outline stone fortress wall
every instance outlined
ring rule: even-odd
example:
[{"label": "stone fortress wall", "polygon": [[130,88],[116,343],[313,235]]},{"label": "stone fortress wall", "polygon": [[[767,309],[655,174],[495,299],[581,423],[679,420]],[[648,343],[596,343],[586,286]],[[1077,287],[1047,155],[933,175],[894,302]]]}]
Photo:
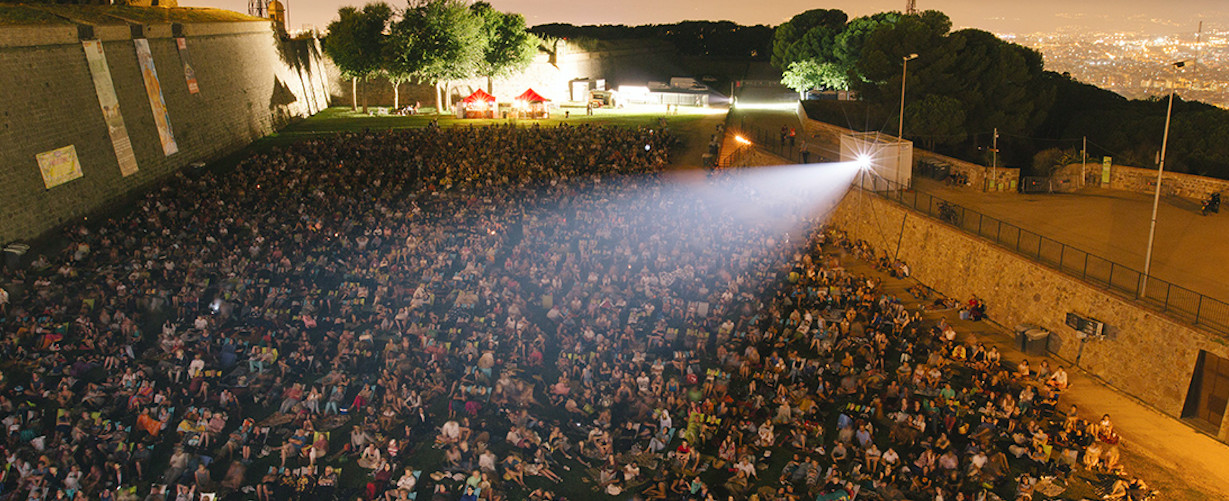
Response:
[{"label": "stone fortress wall", "polygon": [[[278,37],[268,21],[139,24],[112,20],[95,24],[68,22],[36,26],[0,27],[0,123],[0,244],[34,237],[146,188],[191,164],[216,159],[241,148],[295,118],[309,116],[327,106],[330,89],[319,44],[315,39],[286,41]],[[124,177],[109,134],[81,40],[101,40],[119,108],[139,170]],[[178,153],[165,155],[133,40],[147,38]],[[36,155],[72,145],[80,164],[81,177],[47,189]],[[200,92],[190,93],[176,36],[183,36]]]},{"label": "stone fortress wall", "polygon": [[[913,278],[949,296],[963,300],[975,295],[989,304],[988,314],[998,324],[1009,327],[1024,323],[1035,324],[1051,331],[1047,349],[1070,364],[1078,359],[1080,368],[1171,416],[1181,417],[1201,350],[1229,359],[1229,345],[1224,337],[1168,317],[1125,298],[1032,261],[985,240],[881,198],[853,190],[840,202],[831,223],[879,249],[898,253],[898,258],[910,265]],[[1097,319],[1107,325],[1108,336],[1081,343],[1073,329],[1064,324],[1068,312]],[[1219,426],[1219,439],[1229,441],[1229,417]]]}]

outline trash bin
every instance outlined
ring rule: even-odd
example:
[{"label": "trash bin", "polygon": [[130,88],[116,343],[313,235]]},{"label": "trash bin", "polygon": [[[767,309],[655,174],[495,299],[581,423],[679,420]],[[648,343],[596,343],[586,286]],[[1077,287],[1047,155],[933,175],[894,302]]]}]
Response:
[{"label": "trash bin", "polygon": [[5,265],[10,269],[16,269],[19,267],[21,258],[29,249],[28,245],[17,243],[13,243],[4,248],[5,260]]},{"label": "trash bin", "polygon": [[1048,338],[1050,334],[1048,330],[1041,328],[1035,327],[1018,333],[1018,337],[1020,344],[1020,348],[1023,353],[1033,355],[1045,355],[1048,349]]}]

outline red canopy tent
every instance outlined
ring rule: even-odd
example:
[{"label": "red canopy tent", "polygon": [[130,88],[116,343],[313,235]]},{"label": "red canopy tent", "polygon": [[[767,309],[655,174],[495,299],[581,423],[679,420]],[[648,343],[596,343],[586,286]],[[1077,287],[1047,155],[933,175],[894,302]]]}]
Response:
[{"label": "red canopy tent", "polygon": [[481,89],[478,89],[469,96],[464,98],[462,102],[467,104],[474,103],[488,103],[495,102],[496,98],[490,94]]},{"label": "red canopy tent", "polygon": [[526,90],[526,91],[516,98],[517,101],[523,101],[533,103],[542,103],[550,101],[537,93],[531,88]]},{"label": "red canopy tent", "polygon": [[462,100],[465,118],[495,118],[496,98],[482,89],[478,89],[469,96]]},{"label": "red canopy tent", "polygon": [[545,118],[549,117],[549,112],[547,104],[549,100],[540,95],[530,88],[515,99],[518,108],[526,118]]}]

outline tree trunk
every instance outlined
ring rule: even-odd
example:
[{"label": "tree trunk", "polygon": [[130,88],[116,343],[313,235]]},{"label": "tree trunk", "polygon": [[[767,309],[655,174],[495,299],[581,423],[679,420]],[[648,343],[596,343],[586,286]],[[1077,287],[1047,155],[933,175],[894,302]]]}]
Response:
[{"label": "tree trunk", "polygon": [[352,112],[357,110],[357,77],[352,78]]},{"label": "tree trunk", "polygon": [[394,92],[394,106],[393,108],[394,112],[399,109],[399,84],[398,80],[393,82]]},{"label": "tree trunk", "polygon": [[487,88],[486,90],[488,94],[492,94],[493,96],[493,79],[489,74],[487,77]]},{"label": "tree trunk", "polygon": [[445,81],[443,85],[444,100],[446,108],[451,112],[452,108],[453,108],[451,99],[450,82]]},{"label": "tree trunk", "polygon": [[443,114],[445,111],[443,103],[443,99],[442,82],[436,82],[435,84],[436,110],[436,114]]},{"label": "tree trunk", "polygon": [[364,115],[368,113],[368,94],[367,89],[368,83],[366,79],[363,80],[362,90],[363,98],[362,97],[363,105],[362,111]]}]

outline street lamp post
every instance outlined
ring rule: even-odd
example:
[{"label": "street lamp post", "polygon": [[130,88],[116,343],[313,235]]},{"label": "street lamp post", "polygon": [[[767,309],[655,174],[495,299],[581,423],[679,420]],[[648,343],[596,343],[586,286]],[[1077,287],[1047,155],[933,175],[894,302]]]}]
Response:
[{"label": "street lamp post", "polygon": [[919,54],[913,53],[903,58],[901,92],[900,107],[900,112],[898,124],[898,136],[903,142],[903,119],[905,100],[905,94],[907,71],[907,62],[917,58]]},{"label": "street lamp post", "polygon": [[[1152,209],[1147,247],[1143,274],[1140,285],[1139,297],[1146,298],[1147,281],[1149,277],[1151,260],[1160,195],[1166,155],[1167,143],[1169,132],[1174,96],[1176,92],[1176,86],[1171,84],[1171,90],[1168,102],[1166,118],[1162,144],[1160,152],[1157,177],[1155,185],[1154,202]],[[1171,64],[1175,69],[1184,67],[1187,61],[1183,60]]]},{"label": "street lamp post", "polygon": [[901,165],[904,147],[903,130],[903,120],[905,101],[905,94],[907,71],[907,64],[909,61],[917,58],[918,54],[912,53],[907,56],[902,57],[902,79],[901,88],[900,111],[898,125],[898,141],[896,149],[896,171],[894,174],[894,181],[898,182],[902,180],[901,173]]}]

